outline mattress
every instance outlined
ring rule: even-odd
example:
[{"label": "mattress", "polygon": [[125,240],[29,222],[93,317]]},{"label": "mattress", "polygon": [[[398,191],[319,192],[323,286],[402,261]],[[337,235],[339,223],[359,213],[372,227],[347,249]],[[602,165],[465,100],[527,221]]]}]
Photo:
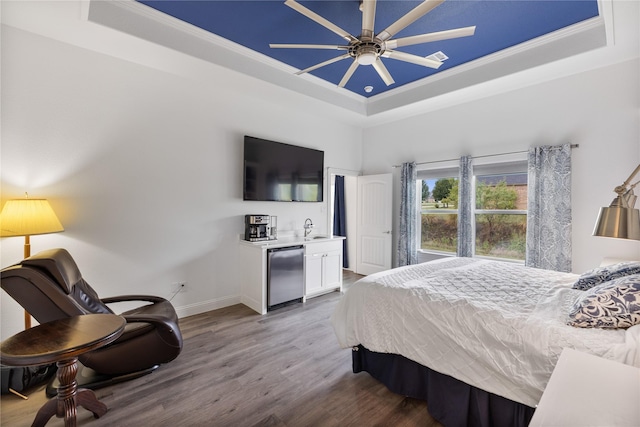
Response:
[{"label": "mattress", "polygon": [[448,258],[416,265],[403,267],[368,276],[353,284],[338,303],[331,319],[340,347],[347,348],[360,344],[375,352],[399,354],[443,374],[448,375],[484,390],[532,407],[538,403],[563,348],[567,347],[623,363],[640,367],[640,324],[627,329],[610,330],[572,327],[566,324],[568,311],[582,291],[570,288],[579,275],[532,268],[513,263],[469,258]]}]

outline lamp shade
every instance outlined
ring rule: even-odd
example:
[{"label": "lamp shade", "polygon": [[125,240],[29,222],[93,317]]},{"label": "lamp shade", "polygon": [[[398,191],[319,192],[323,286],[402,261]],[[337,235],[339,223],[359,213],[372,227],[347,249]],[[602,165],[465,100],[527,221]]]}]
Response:
[{"label": "lamp shade", "polygon": [[27,236],[52,233],[64,231],[63,227],[46,199],[35,199],[25,198],[10,200],[6,202],[0,214],[0,237],[21,236]]},{"label": "lamp shade", "polygon": [[640,217],[638,209],[629,208],[617,206],[601,207],[593,234],[595,236],[620,238],[636,240],[640,240]]}]

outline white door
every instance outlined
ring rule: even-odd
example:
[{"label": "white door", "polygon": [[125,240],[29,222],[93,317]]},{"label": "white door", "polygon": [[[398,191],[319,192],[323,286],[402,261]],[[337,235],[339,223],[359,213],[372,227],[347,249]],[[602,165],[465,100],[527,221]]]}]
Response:
[{"label": "white door", "polygon": [[358,274],[368,275],[391,268],[392,258],[392,174],[383,174],[379,175],[358,176],[357,229],[357,255],[356,270]]}]

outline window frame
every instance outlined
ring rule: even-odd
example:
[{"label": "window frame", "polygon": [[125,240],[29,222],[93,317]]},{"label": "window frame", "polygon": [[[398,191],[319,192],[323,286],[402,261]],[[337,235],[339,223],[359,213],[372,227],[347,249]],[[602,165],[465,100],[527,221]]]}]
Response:
[{"label": "window frame", "polygon": [[[473,235],[473,257],[481,259],[489,259],[524,264],[524,259],[503,258],[476,254],[476,243],[477,237],[476,232],[477,214],[522,215],[528,216],[528,209],[477,209],[476,202],[477,177],[492,175],[505,175],[517,173],[527,173],[527,156],[525,151],[524,153],[511,153],[500,161],[495,159],[483,158],[474,159],[472,174],[471,203],[471,217],[473,218],[471,226]],[[426,255],[449,256],[457,256],[457,251],[452,252],[421,248],[422,238],[422,226],[421,191],[422,181],[430,179],[453,178],[459,179],[459,161],[451,161],[445,166],[442,161],[438,166],[430,165],[419,170],[416,182],[416,195],[420,209],[416,226],[419,231],[416,235],[418,252]],[[459,209],[446,209],[437,209],[440,214],[459,214]]]},{"label": "window frame", "polygon": [[[419,167],[417,172],[416,189],[417,204],[419,207],[419,212],[417,219],[416,229],[420,231],[416,234],[418,253],[442,256],[457,256],[456,252],[443,251],[432,249],[422,249],[421,245],[422,241],[422,210],[421,206],[422,198],[422,181],[432,179],[454,178],[459,179],[459,161],[449,161],[437,162]],[[442,208],[438,208],[438,214],[454,214],[459,215],[459,209]]]}]

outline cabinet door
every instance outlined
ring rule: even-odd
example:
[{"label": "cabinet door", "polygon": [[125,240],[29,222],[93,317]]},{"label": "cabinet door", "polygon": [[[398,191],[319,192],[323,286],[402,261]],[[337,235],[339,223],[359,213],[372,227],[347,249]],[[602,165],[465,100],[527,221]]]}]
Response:
[{"label": "cabinet door", "polygon": [[342,262],[341,251],[333,251],[326,254],[323,258],[323,285],[324,289],[329,289],[341,287],[342,275]]},{"label": "cabinet door", "polygon": [[322,269],[323,271],[323,254],[312,254],[305,256],[305,293],[306,295],[318,292],[322,290],[323,276]]}]

